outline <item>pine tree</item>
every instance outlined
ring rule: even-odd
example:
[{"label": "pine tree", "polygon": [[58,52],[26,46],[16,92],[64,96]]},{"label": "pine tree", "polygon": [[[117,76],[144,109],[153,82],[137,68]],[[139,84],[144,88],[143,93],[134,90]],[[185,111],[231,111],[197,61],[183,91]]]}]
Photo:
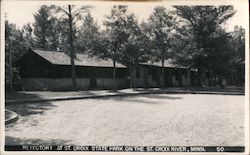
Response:
[{"label": "pine tree", "polygon": [[36,42],[36,47],[41,48],[47,50],[51,49],[55,49],[55,47],[52,48],[50,45],[51,45],[51,38],[55,37],[55,33],[53,32],[56,28],[54,26],[55,22],[55,18],[53,18],[51,14],[52,8],[52,6],[50,6],[42,5],[39,9],[37,13],[34,14],[34,17],[35,21],[33,25],[34,29],[35,40]]},{"label": "pine tree", "polygon": [[67,39],[69,45],[70,53],[71,64],[72,72],[72,86],[75,91],[77,88],[76,74],[75,69],[75,65],[74,60],[76,55],[75,52],[75,48],[74,43],[75,45],[76,31],[76,24],[81,18],[82,20],[82,14],[88,12],[89,12],[90,6],[83,6],[79,8],[78,8],[74,5],[67,5],[69,6],[57,7],[56,9],[59,14],[59,12],[62,13],[64,15],[61,20],[66,21],[67,21],[66,29]]},{"label": "pine tree", "polygon": [[132,88],[136,88],[136,76],[138,69],[137,69],[139,64],[146,61],[145,53],[147,52],[148,48],[148,44],[149,40],[148,39],[144,34],[134,14],[133,13],[131,14],[127,14],[125,28],[126,26],[126,31],[127,37],[123,44],[121,48],[121,56],[119,57],[119,61],[128,66],[129,66],[130,72],[130,87]]},{"label": "pine tree", "polygon": [[100,38],[99,26],[98,26],[96,21],[94,19],[90,13],[88,13],[83,19],[83,23],[79,31],[78,30],[77,45],[78,47],[76,48],[80,51],[78,52],[84,52],[90,55],[98,55],[99,50]]},{"label": "pine tree", "polygon": [[126,32],[126,24],[127,14],[126,16],[127,10],[127,6],[124,6],[120,5],[118,6],[113,6],[113,8],[111,10],[111,14],[107,16],[106,15],[106,20],[104,23],[105,27],[106,25],[106,30],[105,34],[106,38],[104,39],[106,50],[106,56],[112,59],[113,63],[113,79],[114,83],[113,86],[113,90],[116,91],[117,90],[116,71],[116,63],[121,55],[121,49],[124,42],[126,42],[128,35]]},{"label": "pine tree", "polygon": [[5,83],[8,84],[10,92],[12,89],[12,81],[19,76],[17,68],[13,65],[13,62],[25,53],[28,49],[27,41],[23,36],[23,34],[21,30],[17,29],[15,24],[10,23],[7,21],[5,21]]},{"label": "pine tree", "polygon": [[218,36],[219,34],[226,36],[222,29],[222,24],[226,22],[230,18],[234,15],[235,12],[232,6],[218,6],[220,7],[214,6],[175,6],[177,13],[184,21],[183,23],[187,25],[190,28],[189,31],[193,39],[189,39],[189,40],[193,46],[193,53],[189,54],[187,58],[192,60],[193,64],[192,65],[193,67],[198,68],[199,78],[199,85],[204,86],[205,72],[209,67],[208,64],[214,64],[214,60],[210,58],[212,57],[221,55],[218,53],[213,52],[215,51],[220,52],[221,50],[218,45],[216,50],[214,43],[219,43],[214,41],[217,40],[225,43],[226,39],[225,36],[223,41],[222,36]]},{"label": "pine tree", "polygon": [[231,47],[230,51],[232,51],[230,54],[230,65],[231,77],[232,84],[239,86],[244,86],[245,80],[245,29],[239,26],[235,26],[233,32],[231,32],[231,37],[232,35],[230,42],[230,47]]},{"label": "pine tree", "polygon": [[161,88],[165,87],[165,81],[164,64],[167,59],[171,57],[172,53],[171,45],[173,40],[173,34],[175,30],[176,24],[176,20],[172,12],[167,10],[167,9],[162,6],[158,6],[154,8],[154,12],[150,16],[148,21],[149,27],[149,31],[150,37],[153,43],[154,47],[153,46],[154,51],[153,56],[155,57],[155,61],[160,61],[162,65],[161,66],[161,77],[160,84]]},{"label": "pine tree", "polygon": [[30,23],[29,23],[25,25],[24,25],[21,30],[22,31],[22,35],[26,43],[28,49],[29,48],[33,48],[34,46],[35,40],[34,42],[33,33],[33,29]]}]

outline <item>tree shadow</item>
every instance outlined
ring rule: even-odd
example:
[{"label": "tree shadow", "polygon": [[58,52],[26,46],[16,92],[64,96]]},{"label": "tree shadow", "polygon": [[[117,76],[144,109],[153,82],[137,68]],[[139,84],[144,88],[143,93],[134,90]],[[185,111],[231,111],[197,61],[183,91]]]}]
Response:
[{"label": "tree shadow", "polygon": [[[119,96],[104,98],[104,100],[111,100],[120,101],[133,102],[145,104],[165,104],[165,103],[161,101],[161,102],[149,100],[146,99],[154,99],[169,100],[173,100],[184,99],[181,97],[165,96],[163,96],[159,94],[145,94],[141,95],[137,94],[133,94],[132,96]],[[118,101],[117,103],[119,103]]]},{"label": "tree shadow", "polygon": [[[98,89],[100,90],[95,90],[96,92],[94,93],[90,91],[92,90],[88,91],[81,91],[77,92],[78,95],[89,96],[95,96],[102,95],[102,98],[110,98],[110,95],[119,94],[117,95],[122,95],[126,96],[127,93],[119,90],[115,91],[107,89]],[[105,91],[107,92],[104,92],[104,95],[103,92],[100,93],[99,95],[98,91]]]},{"label": "tree shadow", "polygon": [[142,92],[153,91],[151,90],[158,91],[162,89],[158,88],[152,88],[148,87],[150,88],[136,88],[133,90],[140,92]]},{"label": "tree shadow", "polygon": [[[31,102],[32,100],[29,102],[21,102],[21,100],[20,101],[20,103],[5,103],[5,108],[15,112],[19,115],[24,116],[32,115],[37,114],[43,114],[44,112],[45,111],[50,109],[56,106],[51,103],[52,102],[47,101],[35,102]],[[31,94],[19,91],[20,92],[6,93],[6,99],[15,99],[15,100],[22,99],[27,99],[25,100],[34,99],[44,99],[39,96],[34,94]]]},{"label": "tree shadow", "polygon": [[13,100],[28,99],[41,99],[41,97],[37,95],[29,93],[28,91],[18,91],[8,92],[8,90],[5,94],[5,100]]},{"label": "tree shadow", "polygon": [[[138,99],[134,97],[128,97],[130,98],[126,97],[127,98],[123,97],[116,97],[114,98],[113,99],[113,100],[118,101],[133,102],[143,104],[157,104],[156,102],[148,101],[142,99]],[[116,102],[119,103],[121,102]],[[159,104],[161,103],[157,103]]]},{"label": "tree shadow", "polygon": [[77,94],[86,96],[90,96],[95,95],[95,94],[89,91],[78,91]]},{"label": "tree shadow", "polygon": [[181,97],[168,96],[164,95],[163,97],[163,94],[148,94],[144,95],[141,95],[146,98],[157,99],[169,99],[171,100],[184,99]]},{"label": "tree shadow", "polygon": [[5,145],[67,145],[65,144],[69,145],[73,145],[69,143],[71,143],[71,141],[67,140],[56,139],[52,139],[44,140],[36,138],[37,139],[28,139],[24,138],[22,139],[14,137],[9,136],[5,136]]}]

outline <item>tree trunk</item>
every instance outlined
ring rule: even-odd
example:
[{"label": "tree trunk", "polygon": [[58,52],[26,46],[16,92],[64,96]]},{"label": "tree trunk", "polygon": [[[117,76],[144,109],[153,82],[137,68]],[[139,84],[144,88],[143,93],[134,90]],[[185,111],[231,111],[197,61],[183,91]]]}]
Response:
[{"label": "tree trunk", "polygon": [[113,60],[113,91],[117,91],[117,87],[116,74],[116,62],[117,61]]},{"label": "tree trunk", "polygon": [[164,66],[164,61],[165,61],[164,57],[165,45],[162,45],[161,48],[161,64],[162,62],[161,66],[161,70],[160,83],[160,87],[161,89],[165,87],[165,81]]},{"label": "tree trunk", "polygon": [[134,68],[133,71],[133,78],[134,76],[133,81],[133,89],[137,88],[137,82],[136,84],[137,78],[136,74],[137,76],[137,65],[134,65],[133,68]]},{"label": "tree trunk", "polygon": [[144,68],[144,72],[143,76],[145,77],[143,77],[144,81],[144,88],[148,88],[148,69],[146,65]]},{"label": "tree trunk", "polygon": [[9,91],[12,91],[13,89],[13,83],[12,82],[13,78],[12,63],[12,53],[11,49],[12,51],[11,46],[12,46],[10,42],[9,51]]},{"label": "tree trunk", "polygon": [[162,61],[161,72],[161,81],[160,85],[161,83],[161,88],[164,88],[165,86],[165,76],[164,72],[165,74],[164,69],[164,59],[162,59],[161,63]]},{"label": "tree trunk", "polygon": [[130,64],[129,70],[130,68],[129,73],[130,87],[131,88],[133,88],[133,71],[132,64]]},{"label": "tree trunk", "polygon": [[73,31],[72,22],[71,5],[68,5],[69,13],[69,19],[68,21],[70,30],[69,28],[69,31],[70,32],[69,35],[70,53],[71,65],[72,73],[72,78],[73,90],[76,90],[77,89],[77,85],[76,76],[75,70],[74,57],[75,57],[74,53],[73,38]]},{"label": "tree trunk", "polygon": [[42,44],[42,48],[46,50],[47,50],[46,44],[46,40],[45,31],[46,31],[44,25],[42,25],[42,29],[44,33],[42,35],[42,41],[41,39]]},{"label": "tree trunk", "polygon": [[199,83],[198,81],[198,86],[203,87],[204,87],[204,82],[205,78],[204,73],[204,67],[199,67],[198,70],[198,77]]}]

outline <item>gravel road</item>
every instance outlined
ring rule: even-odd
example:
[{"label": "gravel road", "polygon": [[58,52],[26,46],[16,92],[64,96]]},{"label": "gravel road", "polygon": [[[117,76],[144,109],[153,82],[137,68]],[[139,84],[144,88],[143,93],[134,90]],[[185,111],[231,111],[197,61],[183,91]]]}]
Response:
[{"label": "gravel road", "polygon": [[26,144],[83,145],[119,145],[168,146],[209,145],[211,146],[216,145],[233,146],[244,145],[244,96],[213,95],[163,94],[153,94],[151,95],[141,95],[130,97],[115,97],[107,99],[88,99],[69,101],[17,104],[13,104],[6,107],[11,110],[15,111],[21,115],[20,119],[16,122],[7,126],[5,130],[6,140],[6,144],[14,145],[17,144]]}]

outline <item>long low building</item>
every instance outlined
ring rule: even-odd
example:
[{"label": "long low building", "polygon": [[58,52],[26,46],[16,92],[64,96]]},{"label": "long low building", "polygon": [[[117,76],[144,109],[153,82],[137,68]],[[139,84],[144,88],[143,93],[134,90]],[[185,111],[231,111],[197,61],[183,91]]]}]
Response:
[{"label": "long low building", "polygon": [[[71,69],[70,56],[64,52],[53,51],[33,50],[31,49],[14,63],[19,71],[21,79],[20,79],[21,90],[68,90],[72,89]],[[92,89],[111,89],[113,86],[113,80],[112,76],[113,68],[113,62],[109,59],[102,59],[95,57],[90,57],[85,54],[76,54],[75,62],[77,82],[77,88],[81,90]],[[176,86],[180,87],[185,86],[190,86],[195,84],[195,72],[188,69],[174,66],[166,62],[165,67],[165,86],[168,87]],[[160,87],[160,78],[161,68],[158,63],[146,63],[138,65],[136,69],[136,87]],[[120,89],[129,87],[129,69],[122,64],[116,62],[116,70],[117,88]]]},{"label": "long low building", "polygon": [[[184,87],[195,86],[197,82],[196,80],[196,76],[197,72],[194,70],[188,69],[184,67],[177,66],[172,64],[171,61],[165,61],[164,66],[164,71],[165,77],[164,82],[165,87]],[[162,70],[161,66],[162,64],[158,62],[149,62],[147,63],[143,63],[138,66],[138,70],[137,75],[140,74],[138,75],[136,80],[137,82],[137,86],[142,87],[160,87],[161,83],[161,74]]]}]

